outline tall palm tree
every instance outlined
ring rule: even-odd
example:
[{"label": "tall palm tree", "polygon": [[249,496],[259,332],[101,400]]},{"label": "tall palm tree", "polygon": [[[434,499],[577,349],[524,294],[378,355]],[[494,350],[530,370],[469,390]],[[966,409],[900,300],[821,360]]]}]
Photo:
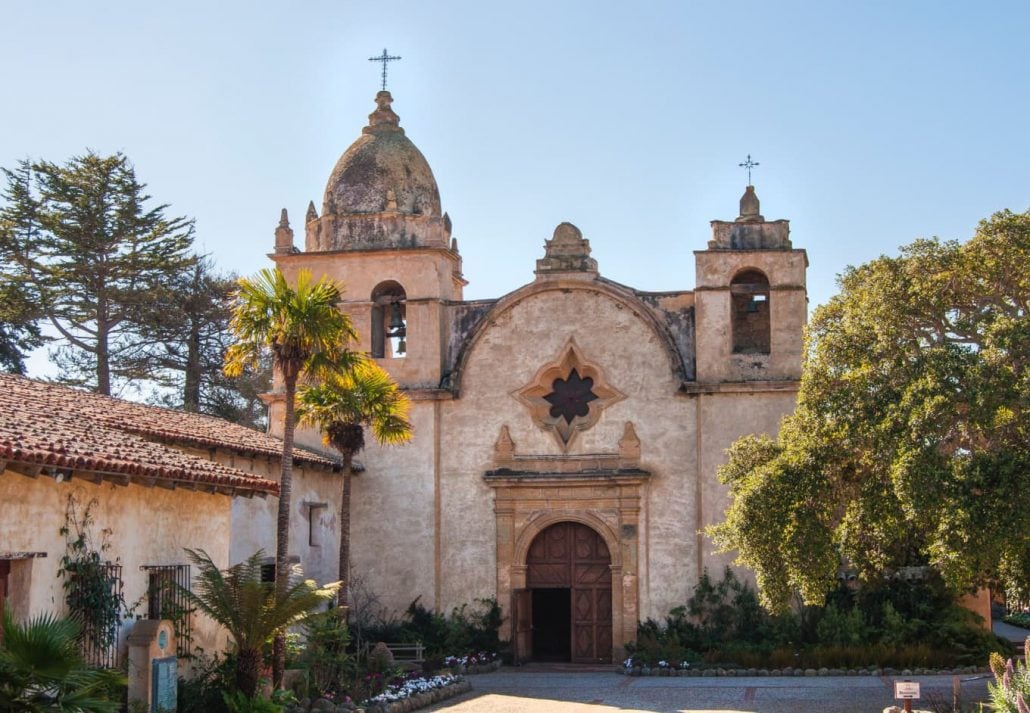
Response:
[{"label": "tall palm tree", "polygon": [[365,427],[369,428],[375,440],[381,444],[397,444],[410,440],[413,429],[408,418],[410,403],[406,395],[400,391],[387,372],[371,359],[363,358],[346,371],[333,375],[320,384],[302,388],[299,396],[298,413],[301,422],[319,427],[323,431],[324,441],[341,453],[343,462],[343,486],[340,517],[339,576],[341,583],[339,602],[341,607],[347,607],[349,591],[350,510],[353,457],[365,446]]},{"label": "tall palm tree", "polygon": [[261,578],[263,552],[259,551],[246,560],[223,571],[218,568],[205,551],[185,549],[198,571],[193,590],[181,589],[191,603],[226,629],[236,645],[236,659],[235,680],[237,689],[252,699],[257,689],[263,647],[270,640],[291,625],[304,619],[318,606],[331,599],[338,588],[338,582],[320,588],[311,580],[301,580],[299,566],[292,567],[293,580],[284,592],[277,592]]},{"label": "tall palm tree", "polygon": [[[280,486],[276,531],[276,591],[283,594],[288,586],[288,555],[296,392],[298,381],[306,374],[317,374],[348,367],[356,356],[346,346],[357,337],[350,321],[338,308],[342,287],[325,277],[315,283],[309,271],[301,271],[293,288],[278,269],[263,269],[253,278],[240,278],[235,296],[230,326],[238,341],[227,350],[224,371],[230,377],[240,377],[248,367],[256,367],[263,352],[271,352],[273,362],[283,382],[285,401]],[[285,638],[279,635],[276,641],[273,671],[274,685],[280,685],[285,656]]]}]

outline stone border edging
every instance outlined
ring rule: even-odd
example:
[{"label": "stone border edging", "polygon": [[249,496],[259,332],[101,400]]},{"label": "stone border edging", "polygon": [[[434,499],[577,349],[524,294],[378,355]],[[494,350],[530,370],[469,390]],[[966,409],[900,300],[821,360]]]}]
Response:
[{"label": "stone border edging", "polygon": [[628,668],[617,666],[616,672],[623,675],[634,676],[701,677],[812,677],[835,676],[904,676],[927,675],[956,675],[990,673],[990,668],[972,666],[943,669],[914,668],[900,670],[888,667],[882,668],[847,669],[833,668],[805,669],[788,667],[783,669],[703,668],[691,668],[683,669],[638,667]]},{"label": "stone border edging", "polygon": [[316,713],[408,713],[449,699],[472,690],[471,684],[463,678],[458,678],[455,682],[442,688],[433,689],[401,700],[384,703],[377,703],[366,707],[356,706],[352,704],[334,704],[324,699],[315,699],[307,709],[302,706],[287,706],[286,711],[302,711],[306,710]]},{"label": "stone border edging", "polygon": [[441,702],[469,691],[473,688],[467,680],[461,679],[451,685],[412,696],[403,700],[380,704],[375,704],[366,708],[356,708],[353,713],[408,713]]},{"label": "stone border edging", "polygon": [[476,675],[495,672],[503,665],[499,659],[488,664],[483,664],[470,667],[466,666],[462,666],[458,667],[456,673],[459,675]]}]

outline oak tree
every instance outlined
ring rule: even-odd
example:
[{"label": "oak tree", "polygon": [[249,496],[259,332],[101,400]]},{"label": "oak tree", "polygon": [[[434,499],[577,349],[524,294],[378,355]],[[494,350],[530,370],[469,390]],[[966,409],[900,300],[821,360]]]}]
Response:
[{"label": "oak tree", "polygon": [[763,603],[777,610],[786,606],[795,591],[814,604],[833,586],[842,559],[866,581],[888,576],[904,565],[927,565],[937,569],[956,592],[984,585],[1004,586],[1025,596],[1030,586],[1030,375],[1026,369],[1030,358],[1030,214],[1004,211],[981,223],[973,238],[964,243],[924,239],[903,248],[899,257],[883,257],[843,273],[840,294],[815,311],[807,333],[807,353],[796,412],[784,420],[777,439],[754,435],[735,442],[719,475],[732,494],[725,521],[708,531],[722,548],[739,552],[739,562],[755,570]]}]

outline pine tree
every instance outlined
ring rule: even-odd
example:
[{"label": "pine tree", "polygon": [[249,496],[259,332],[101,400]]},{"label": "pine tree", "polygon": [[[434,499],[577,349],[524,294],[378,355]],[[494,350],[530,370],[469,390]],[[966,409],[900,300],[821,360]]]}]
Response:
[{"label": "pine tree", "polygon": [[24,358],[26,353],[42,343],[38,325],[37,303],[30,285],[19,265],[18,246],[33,237],[37,231],[36,207],[30,196],[31,166],[23,160],[15,171],[3,169],[8,182],[3,194],[5,205],[0,210],[0,369],[13,373],[23,374],[25,370]]},{"label": "pine tree", "polygon": [[150,207],[144,184],[137,181],[133,166],[123,154],[104,157],[90,151],[61,165],[45,161],[22,164],[17,172],[5,171],[8,180],[6,216],[18,217],[5,240],[10,260],[17,265],[20,279],[31,289],[43,319],[57,332],[61,345],[51,356],[62,371],[61,381],[110,395],[114,381],[148,377],[138,371],[139,357],[149,344],[144,326],[155,315],[151,305],[172,278],[188,270],[196,260],[190,255],[193,222],[185,217],[168,218],[163,214],[168,205]]},{"label": "pine tree", "polygon": [[263,426],[264,407],[257,395],[271,388],[271,361],[265,360],[236,379],[226,377],[222,370],[226,352],[234,340],[230,328],[232,296],[236,289],[237,276],[218,274],[210,259],[201,256],[190,270],[172,277],[151,304],[153,313],[144,323],[143,328],[151,343],[137,358],[134,369],[149,374],[162,392],[159,402],[169,407],[216,416],[252,427]]}]

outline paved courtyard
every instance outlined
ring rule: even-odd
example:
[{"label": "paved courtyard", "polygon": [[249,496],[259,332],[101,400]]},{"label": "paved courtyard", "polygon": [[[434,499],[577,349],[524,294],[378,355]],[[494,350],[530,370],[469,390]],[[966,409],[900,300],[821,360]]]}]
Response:
[{"label": "paved courtyard", "polygon": [[[758,711],[765,713],[797,713],[802,710],[822,713],[877,713],[892,704],[893,679],[888,677],[813,677],[697,678],[631,677],[602,672],[548,671],[505,668],[495,673],[471,676],[473,691],[427,710],[456,713],[600,713],[604,711],[690,713],[697,711],[731,713]],[[937,698],[940,711],[951,711],[952,676],[917,676],[910,678],[922,684],[923,699],[914,708],[934,709],[928,697]],[[987,679],[972,675],[960,676],[964,701],[985,700]]]}]

